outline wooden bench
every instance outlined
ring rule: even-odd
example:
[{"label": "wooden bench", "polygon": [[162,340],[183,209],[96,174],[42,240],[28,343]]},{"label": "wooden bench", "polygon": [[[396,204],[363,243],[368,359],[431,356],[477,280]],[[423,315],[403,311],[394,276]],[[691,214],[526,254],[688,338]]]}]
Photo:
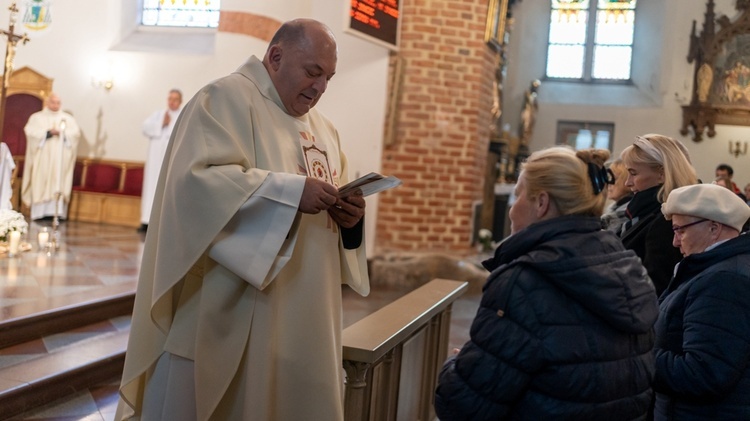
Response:
[{"label": "wooden bench", "polygon": [[73,179],[73,188],[67,217],[72,220],[136,227],[140,226],[140,210],[144,163],[140,162],[121,161],[85,158],[79,158],[76,163]]}]

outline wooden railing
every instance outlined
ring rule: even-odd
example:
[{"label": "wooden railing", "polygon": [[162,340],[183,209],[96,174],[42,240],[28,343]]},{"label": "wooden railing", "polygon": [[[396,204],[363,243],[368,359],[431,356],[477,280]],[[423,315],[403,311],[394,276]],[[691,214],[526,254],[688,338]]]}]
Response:
[{"label": "wooden railing", "polygon": [[343,332],[343,362],[346,373],[345,388],[345,421],[406,420],[426,421],[436,419],[432,403],[438,373],[447,356],[452,303],[468,290],[468,283],[439,279],[435,279],[347,328]]}]

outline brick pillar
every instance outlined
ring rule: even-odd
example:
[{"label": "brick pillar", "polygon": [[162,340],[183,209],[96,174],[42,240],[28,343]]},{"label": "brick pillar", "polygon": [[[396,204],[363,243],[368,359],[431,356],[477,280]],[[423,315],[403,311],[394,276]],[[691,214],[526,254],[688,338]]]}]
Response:
[{"label": "brick pillar", "polygon": [[402,20],[400,52],[404,71],[394,142],[384,148],[382,173],[399,177],[405,183],[400,187],[380,194],[376,240],[377,252],[400,251],[426,251],[465,254],[471,251],[472,217],[474,202],[482,200],[485,168],[490,132],[492,97],[492,83],[494,79],[493,54],[483,41],[488,0],[402,0],[400,16]]}]

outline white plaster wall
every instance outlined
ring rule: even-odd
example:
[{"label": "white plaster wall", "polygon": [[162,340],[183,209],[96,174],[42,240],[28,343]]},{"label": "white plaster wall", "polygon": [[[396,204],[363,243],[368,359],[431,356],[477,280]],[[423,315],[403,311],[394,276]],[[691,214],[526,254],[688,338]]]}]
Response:
[{"label": "white plaster wall", "polygon": [[[141,134],[141,122],[153,111],[165,107],[168,89],[181,88],[186,101],[208,82],[231,72],[238,67],[252,54],[263,57],[267,42],[246,36],[207,30],[137,31],[138,2],[130,0],[69,0],[52,2],[53,24],[49,32],[17,48],[15,67],[29,66],[54,80],[54,88],[61,96],[64,108],[74,114],[82,129],[85,139],[79,150],[80,156],[142,161],[146,158],[147,141]],[[383,120],[385,115],[388,62],[388,50],[345,33],[345,18],[349,2],[345,0],[293,0],[250,2],[243,0],[222,0],[222,10],[243,11],[283,21],[299,17],[310,17],[323,21],[331,27],[339,42],[339,60],[336,73],[318,107],[338,126],[353,175],[380,170]],[[91,68],[101,62],[111,65],[114,76],[114,88],[109,92],[91,85]],[[373,245],[377,202],[374,196],[368,199],[367,235],[369,248]],[[0,7],[0,22],[8,22],[8,10]]]},{"label": "white plaster wall", "polygon": [[[715,165],[726,162],[735,169],[734,181],[742,187],[750,181],[750,155],[735,157],[728,152],[730,140],[750,141],[750,127],[716,125],[717,135],[697,143],[679,133],[682,122],[682,106],[691,100],[693,65],[686,62],[692,21],[696,19],[701,30],[706,1],[663,0],[659,1],[640,0],[638,4],[635,40],[635,60],[633,68],[634,86],[607,86],[545,81],[544,76],[549,18],[549,0],[518,2],[513,11],[515,19],[510,40],[508,73],[505,86],[506,111],[504,118],[513,128],[517,127],[524,91],[535,77],[543,80],[539,96],[539,112],[531,147],[535,150],[554,145],[557,120],[613,122],[615,126],[614,155],[618,156],[621,151],[630,144],[635,134],[660,133],[679,139],[688,147],[699,177],[705,181],[713,180]],[[725,14],[733,19],[737,14],[733,0],[716,0],[716,16]]]}]

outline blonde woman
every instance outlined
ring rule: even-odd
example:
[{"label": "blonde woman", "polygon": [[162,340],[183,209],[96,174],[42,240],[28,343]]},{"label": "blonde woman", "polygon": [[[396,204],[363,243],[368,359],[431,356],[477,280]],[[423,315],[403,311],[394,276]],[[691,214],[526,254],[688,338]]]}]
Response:
[{"label": "blonde woman", "polygon": [[441,421],[520,419],[582,419],[631,420],[645,417],[652,397],[651,386],[654,371],[652,351],[653,343],[652,328],[658,313],[656,295],[644,269],[635,253],[625,249],[615,234],[601,229],[600,217],[605,203],[603,191],[611,178],[603,165],[610,153],[605,150],[573,151],[567,148],[556,147],[533,153],[522,168],[515,192],[517,198],[510,210],[512,235],[499,246],[493,258],[482,263],[491,271],[475,318],[472,323],[470,339],[457,354],[447,361],[440,375],[435,398],[436,413]]},{"label": "blonde woman", "polygon": [[624,224],[620,236],[625,247],[634,251],[641,258],[655,287],[657,294],[661,294],[666,288],[672,276],[674,267],[682,258],[680,252],[672,246],[673,234],[671,224],[663,216],[660,209],[671,191],[677,188],[698,183],[696,173],[690,162],[688,151],[681,142],[666,136],[655,134],[636,136],[634,143],[622,151],[621,157],[629,173],[625,185],[633,192],[634,196],[627,206],[628,221]]}]

